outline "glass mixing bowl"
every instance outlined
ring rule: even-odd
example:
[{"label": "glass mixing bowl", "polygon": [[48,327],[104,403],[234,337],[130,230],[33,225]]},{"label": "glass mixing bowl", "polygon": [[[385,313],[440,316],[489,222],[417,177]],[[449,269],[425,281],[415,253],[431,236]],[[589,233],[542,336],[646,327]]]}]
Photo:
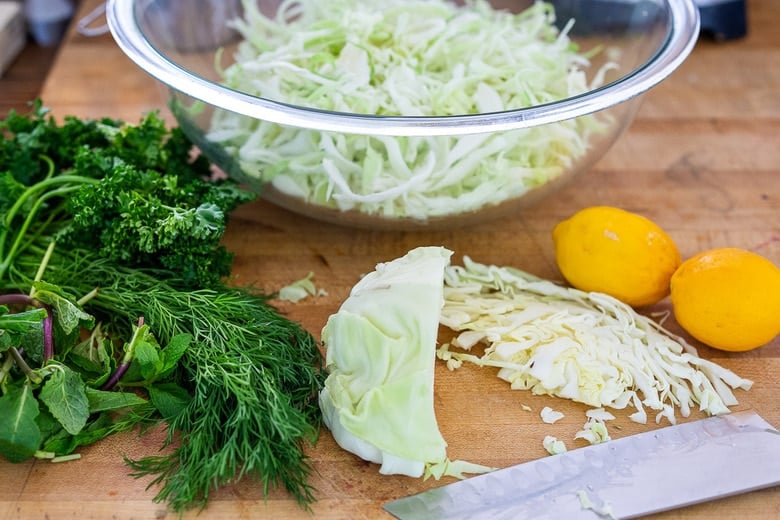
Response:
[{"label": "glass mixing bowl", "polygon": [[693,0],[504,0],[455,2],[436,0],[108,0],[107,13],[109,29],[121,49],[169,93],[169,106],[186,135],[224,172],[260,193],[268,201],[317,219],[364,228],[399,229],[452,228],[500,217],[546,197],[600,159],[632,121],[642,95],[670,75],[687,58],[699,35],[699,12]]}]

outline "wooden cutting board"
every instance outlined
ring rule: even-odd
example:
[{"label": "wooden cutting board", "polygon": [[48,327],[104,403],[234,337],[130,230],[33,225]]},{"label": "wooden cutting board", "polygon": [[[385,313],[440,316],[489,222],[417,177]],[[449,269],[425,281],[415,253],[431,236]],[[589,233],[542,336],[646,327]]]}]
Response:
[{"label": "wooden cutting board", "polygon": [[[750,1],[750,35],[740,41],[717,43],[703,39],[681,69],[647,96],[636,120],[616,146],[593,169],[543,203],[496,222],[446,232],[377,232],[356,230],[315,222],[260,201],[239,210],[232,220],[224,243],[236,253],[235,277],[273,291],[311,272],[327,296],[313,297],[296,304],[279,304],[281,310],[316,335],[362,274],[380,262],[393,259],[420,245],[442,245],[454,251],[456,264],[466,254],[480,262],[515,266],[546,278],[558,279],[550,233],[554,224],[582,207],[598,204],[616,205],[644,214],[669,231],[686,257],[709,247],[733,246],[751,249],[780,264],[780,33],[776,29],[780,4],[771,0]],[[466,367],[453,373],[440,364],[436,370],[435,409],[442,433],[449,444],[449,456],[500,467],[546,456],[541,440],[549,433],[567,441],[571,448],[579,445],[571,439],[584,423],[586,406],[509,389],[491,370]],[[0,518],[16,519],[39,518],[176,518],[153,500],[155,490],[128,476],[121,457],[154,454],[161,442],[161,432],[148,436],[122,435],[82,450],[82,460],[65,464],[29,462],[17,465],[0,462]],[[56,116],[113,117],[135,122],[147,110],[160,109],[166,115],[164,91],[120,53],[110,36],[86,38],[71,31],[41,94]],[[311,507],[314,518],[339,519],[390,518],[381,509],[381,503],[445,483],[378,474],[377,466],[360,461],[337,446],[325,430],[311,452],[319,501]],[[744,354],[728,354],[701,347],[699,353],[756,382],[750,392],[738,392],[738,410],[752,409],[780,427],[780,338],[764,348]],[[282,492],[273,491],[266,502],[257,484],[242,482],[218,491],[200,518],[311,518]],[[769,489],[663,514],[658,518],[774,518],[780,515],[780,489]],[[634,423],[618,412],[612,436],[629,435],[664,425]],[[542,423],[538,412],[546,405],[566,414],[555,426]],[[97,6],[96,0],[85,0],[80,15]],[[655,310],[669,310],[668,300]]]}]

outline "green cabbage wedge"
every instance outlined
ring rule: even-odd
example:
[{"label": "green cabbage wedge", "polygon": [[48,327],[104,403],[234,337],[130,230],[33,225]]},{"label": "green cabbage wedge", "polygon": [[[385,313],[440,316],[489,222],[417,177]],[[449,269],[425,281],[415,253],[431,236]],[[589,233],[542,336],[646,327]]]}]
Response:
[{"label": "green cabbage wedge", "polygon": [[484,472],[493,469],[460,461],[452,462],[447,459],[446,450],[447,444],[439,430],[434,412],[433,397],[434,370],[439,320],[443,302],[443,274],[453,252],[441,247],[420,247],[395,260],[379,265],[355,285],[337,313],[331,316],[322,331],[322,339],[327,349],[326,362],[329,375],[320,394],[320,405],[325,423],[340,446],[365,460],[380,464],[380,473],[409,475],[413,477],[446,475],[462,477],[462,473]]}]

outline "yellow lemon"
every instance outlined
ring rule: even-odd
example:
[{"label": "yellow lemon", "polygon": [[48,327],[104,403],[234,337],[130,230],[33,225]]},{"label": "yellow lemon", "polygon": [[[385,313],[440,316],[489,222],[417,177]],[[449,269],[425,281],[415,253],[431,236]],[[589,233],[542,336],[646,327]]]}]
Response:
[{"label": "yellow lemon", "polygon": [[682,261],[677,246],[668,234],[656,224],[646,217],[614,207],[604,206],[594,206],[579,211],[569,218],[558,223],[553,230],[556,260],[560,272],[572,286],[581,290],[606,293],[634,307],[639,307],[654,304],[668,295],[670,278]]},{"label": "yellow lemon", "polygon": [[671,278],[671,297],[674,313],[678,322],[689,334],[703,343],[718,349],[735,352],[750,350],[767,344],[780,333],[780,268],[762,256],[739,248],[718,248],[700,253],[683,262]]}]

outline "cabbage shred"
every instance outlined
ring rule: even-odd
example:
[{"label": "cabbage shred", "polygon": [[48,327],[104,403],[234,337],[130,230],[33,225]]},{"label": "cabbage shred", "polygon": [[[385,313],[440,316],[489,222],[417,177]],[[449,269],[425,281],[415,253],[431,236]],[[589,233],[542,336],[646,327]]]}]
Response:
[{"label": "cabbage shred", "polygon": [[[560,30],[556,27],[553,6],[540,1],[518,14],[495,10],[485,0],[474,0],[461,7],[444,0],[294,0],[283,2],[273,19],[259,12],[255,1],[244,0],[244,17],[232,23],[243,38],[235,54],[235,63],[221,72],[226,86],[267,99],[331,111],[383,116],[459,115],[507,110],[541,104],[583,93],[604,80],[600,70],[589,85],[586,73],[590,61],[567,36],[571,23]],[[420,137],[365,136],[300,129],[248,118],[226,111],[216,111],[207,137],[234,155],[247,178],[270,183],[276,190],[309,204],[388,217],[421,219],[471,211],[521,195],[558,177],[587,151],[592,133],[602,131],[604,124],[591,115],[541,127],[490,134]]]},{"label": "cabbage shred", "polygon": [[[672,424],[676,423],[676,409],[686,418],[694,407],[710,415],[729,413],[728,407],[738,403],[731,389],[750,389],[752,382],[713,362],[700,358],[694,348],[647,317],[637,313],[629,306],[610,296],[561,286],[513,268],[482,265],[465,257],[463,266],[449,266],[445,272],[444,305],[440,319],[441,323],[459,333],[450,344],[444,344],[438,350],[438,357],[446,361],[450,369],[456,369],[464,362],[499,368],[498,376],[510,383],[512,388],[571,399],[594,407],[635,408],[629,418],[640,423],[646,423],[648,409],[656,413],[656,423],[665,418]],[[465,353],[479,343],[487,346],[481,355]]]}]

